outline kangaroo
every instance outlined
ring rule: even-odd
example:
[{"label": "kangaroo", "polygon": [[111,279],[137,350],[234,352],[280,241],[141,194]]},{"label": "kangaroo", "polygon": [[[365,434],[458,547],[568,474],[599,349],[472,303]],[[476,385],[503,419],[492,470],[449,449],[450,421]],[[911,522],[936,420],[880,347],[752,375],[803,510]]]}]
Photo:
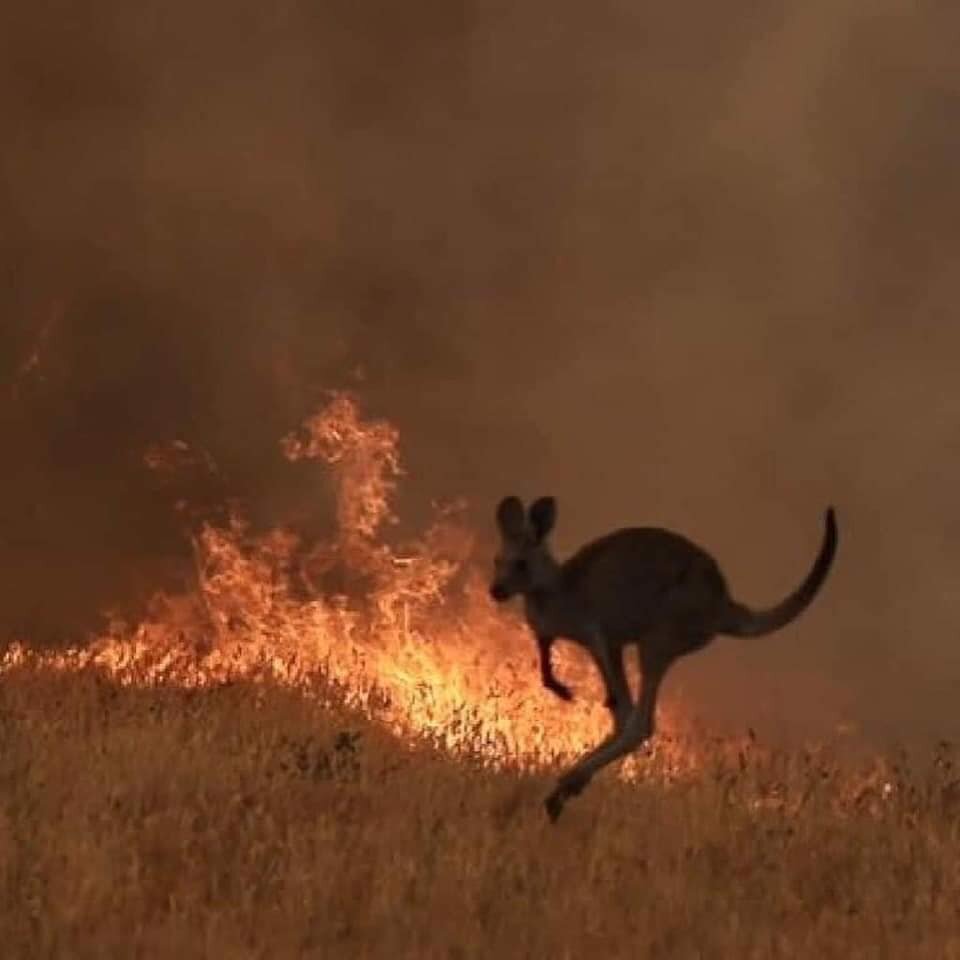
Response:
[{"label": "kangaroo", "polygon": [[[824,536],[819,553],[804,581],[785,599],[767,610],[755,611],[733,600],[719,566],[709,553],[681,535],[661,528],[623,528],[590,542],[562,563],[555,559],[546,541],[556,523],[557,507],[554,497],[540,497],[526,511],[520,498],[508,496],[499,503],[495,515],[502,542],[495,559],[490,595],[498,604],[522,595],[526,621],[537,639],[542,685],[564,700],[572,700],[572,691],[554,677],[550,654],[555,638],[566,638],[586,648],[602,676],[614,731],[561,776],[544,803],[551,822],[555,822],[569,799],[581,793],[598,771],[638,748],[654,734],[656,701],[663,677],[676,659],[706,647],[716,635],[755,637],[775,632],[800,616],[821,589],[834,561],[838,537],[834,509],[826,509]],[[623,648],[629,644],[637,644],[642,680],[636,704],[632,701],[624,670]]]}]

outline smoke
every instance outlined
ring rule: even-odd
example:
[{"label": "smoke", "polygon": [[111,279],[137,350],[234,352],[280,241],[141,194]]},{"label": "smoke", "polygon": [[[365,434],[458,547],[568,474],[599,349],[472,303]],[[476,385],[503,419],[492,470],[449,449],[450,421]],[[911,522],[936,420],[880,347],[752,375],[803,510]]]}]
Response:
[{"label": "smoke", "polygon": [[814,558],[826,504],[836,504],[842,535],[837,566],[820,599],[797,625],[757,644],[727,640],[679,667],[667,685],[717,726],[757,722],[786,730],[828,727],[841,718],[880,738],[958,734],[960,522],[954,495],[960,459],[960,395],[951,387],[957,349],[960,81],[954,48],[960,13],[947,3],[738,2],[651,8],[618,4],[223,4],[176,8],[90,0],[22,6],[2,13],[0,235],[0,430],[5,466],[0,476],[0,630],[47,644],[82,637],[105,607],[136,603],[189,575],[189,552],[168,491],[159,489],[141,461],[148,444],[181,438],[210,453],[221,470],[202,495],[243,497],[258,522],[323,531],[331,505],[321,476],[282,461],[277,443],[332,386],[357,385],[370,409],[400,425],[409,477],[399,512],[416,527],[434,497],[466,495],[482,530],[503,493],[559,496],[561,552],[616,525],[653,522],[683,531],[715,552],[743,602],[764,604],[791,589]]}]

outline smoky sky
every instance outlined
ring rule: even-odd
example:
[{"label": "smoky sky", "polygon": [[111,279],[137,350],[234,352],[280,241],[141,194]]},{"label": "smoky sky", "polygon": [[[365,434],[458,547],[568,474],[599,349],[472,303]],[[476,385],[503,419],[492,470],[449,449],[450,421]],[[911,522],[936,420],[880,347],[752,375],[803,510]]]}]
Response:
[{"label": "smoky sky", "polygon": [[135,607],[154,589],[189,577],[189,550],[170,500],[141,462],[149,443],[182,438],[209,452],[221,470],[195,497],[241,497],[260,527],[284,522],[317,534],[330,522],[329,492],[318,469],[284,463],[277,443],[335,387],[358,388],[367,410],[399,425],[407,473],[398,510],[410,530],[425,523],[432,499],[466,496],[475,528],[488,530],[494,502],[506,493],[558,496],[560,553],[617,525],[652,523],[680,530],[715,552],[740,600],[758,605],[776,600],[802,577],[817,550],[825,506],[836,505],[842,535],[836,570],[808,615],[773,639],[724,641],[675,670],[669,689],[718,727],[753,723],[782,731],[846,720],[882,738],[960,734],[960,508],[959,327],[960,8],[931,0],[630,4],[411,2],[158,5],[89,1],[10,5],[0,17],[0,450],[0,632],[46,644],[81,640],[106,607]]}]

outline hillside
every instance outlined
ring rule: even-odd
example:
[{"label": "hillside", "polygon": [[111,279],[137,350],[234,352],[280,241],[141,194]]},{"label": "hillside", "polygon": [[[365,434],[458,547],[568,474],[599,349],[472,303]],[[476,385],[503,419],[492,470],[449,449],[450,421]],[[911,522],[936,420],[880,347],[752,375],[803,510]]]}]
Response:
[{"label": "hillside", "polygon": [[692,778],[669,784],[662,776],[631,785],[606,774],[551,828],[541,806],[549,776],[484,770],[424,745],[408,745],[356,715],[271,685],[239,683],[206,690],[118,687],[92,669],[69,674],[27,666],[9,671],[0,685],[0,933],[6,958],[27,957],[431,957],[960,957],[960,873],[957,783],[947,753],[926,780],[889,768],[883,777],[855,777],[816,753],[777,755],[756,748],[724,753]]}]

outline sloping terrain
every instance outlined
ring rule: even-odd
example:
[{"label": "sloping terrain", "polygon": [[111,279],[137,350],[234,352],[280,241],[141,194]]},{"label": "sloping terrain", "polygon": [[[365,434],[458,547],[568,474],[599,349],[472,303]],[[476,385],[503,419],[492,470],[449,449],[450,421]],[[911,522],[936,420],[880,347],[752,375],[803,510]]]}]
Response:
[{"label": "sloping terrain", "polygon": [[549,777],[487,770],[429,747],[406,745],[356,714],[269,684],[240,683],[200,690],[117,686],[92,669],[68,674],[26,666],[8,671],[0,686],[0,930],[4,957],[165,957],[191,958],[426,957],[960,957],[959,791],[946,747],[925,779],[891,767],[873,776],[853,775],[818,753],[772,754],[756,748],[718,754],[695,777],[670,784],[660,777],[631,784],[603,775],[553,828],[540,806]]}]

